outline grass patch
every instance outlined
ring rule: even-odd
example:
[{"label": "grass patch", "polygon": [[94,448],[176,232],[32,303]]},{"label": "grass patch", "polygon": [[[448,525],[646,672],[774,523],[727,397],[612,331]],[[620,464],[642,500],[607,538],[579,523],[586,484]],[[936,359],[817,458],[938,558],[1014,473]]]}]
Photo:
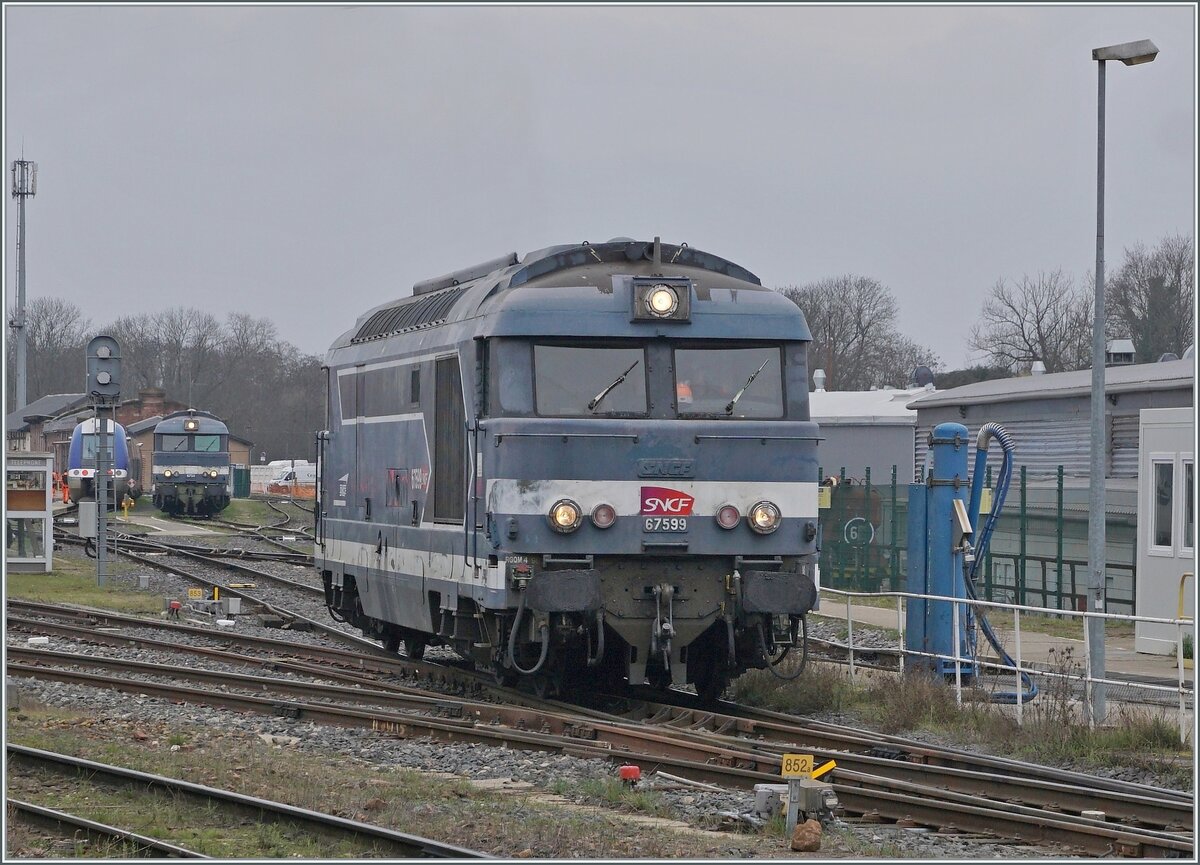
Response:
[{"label": "grass patch", "polygon": [[[662,799],[661,795],[653,791],[636,789],[625,784],[618,778],[606,777],[586,779],[579,783],[575,789],[588,799],[598,801],[610,807],[622,809],[657,817],[671,819],[675,817],[673,809]],[[562,789],[556,784],[554,790],[562,795],[568,795],[571,788]]]},{"label": "grass patch", "polygon": [[[326,751],[269,745],[248,732],[224,730],[220,725],[204,728],[93,717],[90,712],[38,706],[18,692],[21,709],[9,712],[8,737],[13,742],[175,777],[381,825],[508,858],[684,858],[725,859],[787,857],[790,851],[777,838],[749,835],[729,836],[678,832],[670,828],[630,822],[620,811],[659,815],[663,809],[652,792],[613,790],[599,781],[593,792],[612,808],[546,803],[531,795],[477,788],[464,779],[435,776]],[[207,813],[188,798],[175,802],[88,784],[76,778],[39,778],[26,770],[24,775],[9,774],[10,795],[71,810],[222,858],[362,858],[380,855],[367,845],[352,847],[295,835],[286,824],[264,823],[225,811]],[[10,856],[51,855],[28,836],[15,848],[10,834]],[[295,725],[295,736],[305,737],[306,725]]]},{"label": "grass patch", "polygon": [[[794,680],[788,681],[776,677],[766,670],[750,670],[732,683],[733,697],[735,701],[787,713],[802,715],[841,711],[854,699],[856,689],[849,681],[844,668],[837,665],[809,662],[804,673]],[[788,657],[776,669],[784,676],[794,675],[797,665]]]},{"label": "grass patch", "polygon": [[282,520],[282,516],[268,505],[265,501],[253,499],[233,499],[225,510],[219,515],[221,519],[237,522],[252,523],[259,526],[273,524]]},{"label": "grass patch", "polygon": [[1081,671],[1068,648],[1054,659],[1054,671],[1073,678],[1049,679],[1036,699],[1024,706],[1023,726],[1016,723],[1014,707],[991,703],[992,695],[979,686],[964,689],[962,706],[957,705],[953,686],[932,675],[911,669],[903,676],[881,672],[863,672],[851,683],[845,666],[813,663],[796,682],[782,682],[765,671],[750,671],[733,683],[734,698],[740,702],[799,715],[836,712],[850,717],[853,724],[903,736],[926,730],[966,746],[982,746],[987,752],[1035,762],[1091,770],[1125,767],[1155,771],[1168,784],[1183,790],[1193,786],[1190,748],[1181,751],[1174,714],[1168,711],[1111,703],[1107,725],[1092,730],[1082,715],[1075,689]]},{"label": "grass patch", "polygon": [[[97,586],[95,559],[70,557],[60,554],[53,558],[54,569],[48,573],[10,573],[6,575],[7,597],[44,603],[67,603],[89,606],[124,613],[157,615],[162,609],[162,598],[127,587],[118,581],[111,580],[103,587]],[[110,576],[126,576],[137,570],[133,564],[109,561]]]},{"label": "grass patch", "polygon": [[848,597],[843,595],[822,591],[820,595],[821,602],[838,605],[842,607],[849,601],[852,606],[862,606],[895,610],[898,602],[896,597],[886,596],[862,596]]}]

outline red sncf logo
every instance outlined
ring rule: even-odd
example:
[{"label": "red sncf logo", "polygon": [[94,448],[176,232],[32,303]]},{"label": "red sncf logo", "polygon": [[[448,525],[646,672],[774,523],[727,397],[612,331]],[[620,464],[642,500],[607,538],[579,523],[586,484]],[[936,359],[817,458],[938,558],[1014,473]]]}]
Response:
[{"label": "red sncf logo", "polygon": [[653,486],[649,487],[643,486],[641,490],[641,515],[648,516],[686,516],[691,515],[694,501],[694,497],[686,493],[669,488]]}]

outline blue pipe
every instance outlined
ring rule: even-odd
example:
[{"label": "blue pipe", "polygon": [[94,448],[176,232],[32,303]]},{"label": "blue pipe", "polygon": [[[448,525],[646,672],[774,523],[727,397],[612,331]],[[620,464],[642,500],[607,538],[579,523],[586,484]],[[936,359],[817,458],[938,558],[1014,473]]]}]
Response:
[{"label": "blue pipe", "polygon": [[[1011,436],[1000,424],[988,423],[981,428],[977,437],[977,451],[970,502],[968,512],[972,526],[977,525],[987,459],[987,452],[990,438],[994,436],[1003,448],[1003,459],[997,482],[995,501],[983,527],[976,535],[974,557],[965,584],[967,593],[972,600],[977,599],[974,582],[977,571],[983,561],[1005,500],[1011,480],[1015,446]],[[1005,665],[1016,669],[1016,663],[1001,646],[985,615],[981,609],[977,617],[980,628]],[[1022,672],[1021,677],[1026,689],[1021,696],[1021,702],[1028,702],[1039,694],[1037,686],[1027,674]],[[1012,704],[1017,703],[1017,694],[1012,692],[993,694],[993,702]]]}]

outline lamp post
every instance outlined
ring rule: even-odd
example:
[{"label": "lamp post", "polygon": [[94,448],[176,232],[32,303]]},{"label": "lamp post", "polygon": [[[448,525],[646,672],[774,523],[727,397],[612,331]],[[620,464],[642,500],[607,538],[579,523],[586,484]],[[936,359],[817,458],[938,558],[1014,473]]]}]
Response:
[{"label": "lamp post", "polygon": [[[1092,57],[1098,64],[1097,213],[1095,292],[1090,410],[1091,414],[1090,496],[1088,559],[1088,605],[1093,612],[1104,612],[1106,596],[1106,504],[1105,489],[1106,467],[1106,441],[1104,424],[1105,376],[1104,215],[1105,125],[1105,83],[1106,61],[1117,60],[1128,66],[1151,62],[1159,51],[1150,39],[1093,49]],[[1087,618],[1087,638],[1091,677],[1103,678],[1105,674],[1105,626],[1103,618]],[[1105,715],[1105,686],[1100,683],[1090,687],[1091,699],[1087,701],[1090,724],[1102,723]]]}]

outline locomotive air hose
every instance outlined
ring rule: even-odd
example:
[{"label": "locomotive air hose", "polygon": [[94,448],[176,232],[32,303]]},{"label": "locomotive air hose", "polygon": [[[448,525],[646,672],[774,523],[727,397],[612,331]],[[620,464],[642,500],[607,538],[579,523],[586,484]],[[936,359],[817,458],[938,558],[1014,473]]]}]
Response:
[{"label": "locomotive air hose", "polygon": [[[784,650],[780,657],[773,662],[767,657],[767,668],[770,673],[777,678],[784,681],[791,681],[796,679],[803,673],[806,666],[808,650],[806,617],[802,615],[800,622],[803,627],[802,657],[799,667],[795,673],[786,676],[778,672],[774,667],[786,657],[788,649]],[[761,621],[756,624],[757,640],[765,658],[767,656],[767,650],[765,636]]]},{"label": "locomotive air hose", "polygon": [[528,670],[520,667],[515,658],[515,652],[518,628],[523,617],[526,603],[526,597],[525,592],[521,592],[518,606],[509,636],[507,661],[510,667],[523,675],[531,675],[537,673],[542,667],[547,659],[550,641],[548,628],[544,623],[538,631],[542,642],[540,657],[534,666]]},{"label": "locomotive air hose", "polygon": [[590,667],[598,665],[604,656],[605,647],[604,628],[603,610],[596,610],[596,616],[597,630],[598,636],[596,657],[589,657],[586,665]]}]

